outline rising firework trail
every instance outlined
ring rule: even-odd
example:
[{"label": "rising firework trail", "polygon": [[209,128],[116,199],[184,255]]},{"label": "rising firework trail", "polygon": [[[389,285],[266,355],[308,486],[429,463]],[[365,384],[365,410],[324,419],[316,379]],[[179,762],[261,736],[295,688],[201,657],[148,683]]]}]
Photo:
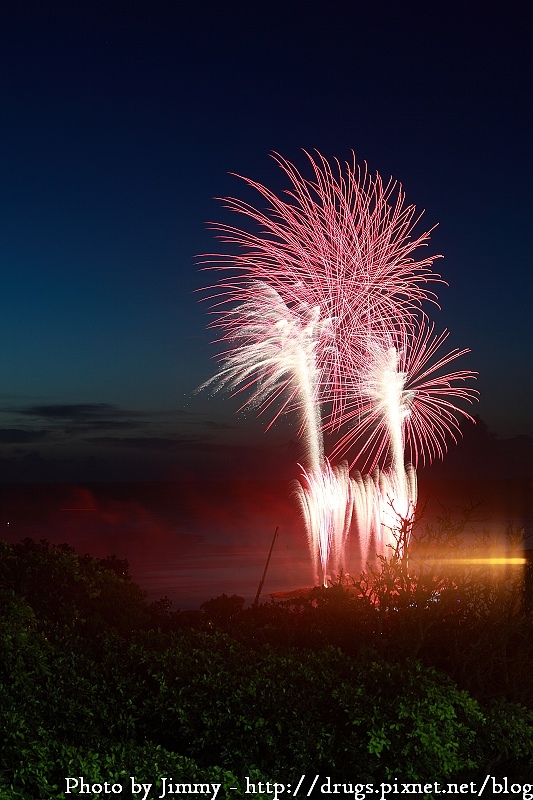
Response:
[{"label": "rising firework trail", "polygon": [[274,409],[269,428],[281,414],[297,409],[301,417],[301,431],[306,443],[306,467],[312,473],[321,472],[323,462],[323,442],[319,398],[319,375],[316,364],[317,345],[326,326],[319,318],[318,308],[309,308],[303,301],[296,310],[291,311],[276,291],[264,282],[255,281],[238,295],[248,297],[245,301],[217,318],[216,324],[224,329],[224,336],[218,340],[230,345],[230,349],[220,353],[221,366],[218,372],[199,388],[228,388],[234,392],[248,391],[249,395],[241,408],[256,408],[261,413]]},{"label": "rising firework trail", "polygon": [[270,427],[282,413],[297,410],[301,418],[301,430],[306,446],[306,468],[302,468],[302,482],[297,482],[296,492],[304,519],[316,579],[326,584],[330,554],[343,569],[346,542],[349,529],[353,502],[347,464],[333,470],[324,458],[322,427],[319,398],[320,377],[316,363],[316,353],[321,339],[328,336],[328,320],[319,321],[319,308],[310,308],[303,302],[291,312],[277,292],[264,282],[254,281],[240,291],[239,297],[245,300],[236,307],[227,310],[217,317],[216,324],[225,331],[220,341],[231,347],[220,354],[221,366],[218,372],[199,388],[230,389],[234,394],[245,391],[249,394],[241,408],[256,408],[261,413],[271,411]]}]

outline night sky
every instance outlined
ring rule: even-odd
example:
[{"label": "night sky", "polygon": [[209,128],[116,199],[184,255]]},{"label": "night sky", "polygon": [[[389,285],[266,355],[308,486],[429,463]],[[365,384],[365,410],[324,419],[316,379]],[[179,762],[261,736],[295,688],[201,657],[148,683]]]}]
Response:
[{"label": "night sky", "polygon": [[302,148],[349,161],[352,151],[373,170],[402,181],[409,202],[425,210],[424,225],[440,224],[432,236],[431,252],[445,254],[435,265],[450,286],[438,288],[442,311],[433,313],[438,329],[450,328],[450,345],[472,348],[460,366],[478,371],[481,401],[475,410],[493,433],[503,439],[531,433],[532,297],[529,236],[531,168],[530,24],[528,3],[434,2],[301,2],[59,2],[4,1],[0,14],[1,102],[1,176],[0,253],[2,276],[0,327],[0,481],[5,482],[52,481],[131,481],[296,476],[298,424],[291,419],[264,435],[262,422],[236,413],[238,401],[193,392],[215,369],[206,307],[196,290],[213,280],[196,266],[198,254],[222,250],[206,227],[207,220],[234,221],[214,198],[232,194],[257,203],[257,198],[229,172],[249,176],[280,192],[289,187],[268,153],[277,151],[306,170]]}]

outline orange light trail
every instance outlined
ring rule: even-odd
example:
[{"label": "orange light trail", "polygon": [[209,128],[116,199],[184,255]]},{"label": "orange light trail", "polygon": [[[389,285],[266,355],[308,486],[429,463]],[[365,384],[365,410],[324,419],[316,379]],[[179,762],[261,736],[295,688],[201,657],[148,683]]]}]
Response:
[{"label": "orange light trail", "polygon": [[504,557],[465,558],[449,559],[438,560],[439,562],[449,564],[481,566],[486,565],[490,566],[507,565],[524,565],[529,560],[524,557]]}]

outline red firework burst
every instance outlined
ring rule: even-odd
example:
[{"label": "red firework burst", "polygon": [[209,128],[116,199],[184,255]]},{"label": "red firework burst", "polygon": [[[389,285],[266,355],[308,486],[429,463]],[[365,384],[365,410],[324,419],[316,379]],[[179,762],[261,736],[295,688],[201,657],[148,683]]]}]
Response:
[{"label": "red firework burst", "polygon": [[428,282],[441,280],[432,270],[433,261],[440,256],[430,256],[416,261],[411,254],[418,248],[427,244],[432,229],[415,236],[413,231],[420,218],[413,205],[405,205],[405,195],[400,184],[392,180],[385,184],[377,172],[375,177],[355,163],[342,165],[336,160],[334,168],[319,154],[314,157],[306,153],[314,174],[314,179],[304,178],[293,164],[277,154],[272,155],[292,184],[283,200],[255,181],[239,176],[268,202],[265,212],[235,198],[225,198],[226,207],[250,219],[260,227],[260,234],[254,234],[234,226],[216,223],[211,225],[223,242],[239,245],[241,252],[231,255],[217,254],[204,257],[202,261],[209,269],[231,269],[236,273],[233,279],[222,279],[212,290],[213,310],[218,316],[212,324],[234,333],[235,320],[225,310],[228,304],[249,302],[253,282],[262,281],[274,289],[291,312],[298,314],[298,308],[317,309],[320,323],[330,334],[322,337],[316,349],[316,366],[321,377],[320,398],[331,405],[331,424],[338,424],[345,419],[346,373],[358,360],[364,364],[365,346],[369,331],[379,336],[390,330],[407,331],[413,324],[423,301],[436,302],[436,296],[428,287]]}]

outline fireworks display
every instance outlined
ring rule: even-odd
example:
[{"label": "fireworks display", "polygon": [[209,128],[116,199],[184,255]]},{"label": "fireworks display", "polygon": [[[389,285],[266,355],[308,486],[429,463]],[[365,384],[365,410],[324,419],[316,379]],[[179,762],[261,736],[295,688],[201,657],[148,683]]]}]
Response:
[{"label": "fireworks display", "polygon": [[[435,335],[423,303],[437,304],[437,296],[427,285],[442,280],[431,268],[436,256],[415,260],[413,252],[429,241],[430,229],[416,236],[413,231],[420,218],[413,206],[406,206],[402,186],[391,180],[386,184],[354,163],[332,167],[321,155],[307,155],[314,178],[304,178],[290,162],[277,155],[273,156],[292,184],[283,200],[255,181],[243,178],[268,204],[265,212],[234,198],[225,199],[226,207],[250,219],[259,227],[259,235],[230,225],[212,224],[222,241],[239,246],[238,254],[205,256],[203,265],[226,273],[210,291],[214,326],[222,331],[218,341],[224,345],[217,374],[202,386],[247,393],[242,407],[251,407],[270,416],[269,426],[284,413],[299,414],[300,432],[306,443],[306,460],[296,492],[304,517],[315,577],[324,584],[346,569],[349,531],[356,529],[363,566],[372,547],[379,556],[395,545],[397,528],[408,525],[416,506],[416,475],[406,457],[416,465],[444,455],[449,437],[455,441],[459,432],[458,414],[472,418],[454,404],[455,398],[473,402],[478,393],[465,383],[476,376],[470,371],[443,372],[449,363],[469,351],[456,349],[438,356],[448,334]],[[323,430],[338,434],[331,456],[349,459],[334,467],[324,455]],[[348,463],[371,472],[350,477]]]},{"label": "fireworks display", "polygon": [[356,357],[363,357],[369,331],[382,335],[399,328],[406,330],[416,318],[424,301],[438,301],[428,284],[440,281],[440,276],[431,270],[436,255],[416,261],[411,254],[429,241],[430,230],[414,236],[413,230],[420,219],[414,206],[406,206],[402,186],[391,180],[385,186],[379,174],[374,177],[354,163],[343,168],[335,161],[335,172],[322,156],[313,157],[307,154],[315,180],[305,179],[289,161],[274,153],[274,158],[291,182],[292,188],[286,192],[287,199],[280,199],[264,186],[246,178],[240,178],[256,190],[268,204],[265,212],[234,198],[225,198],[224,203],[227,208],[250,219],[260,230],[259,236],[237,227],[216,223],[211,225],[223,242],[239,246],[238,254],[205,256],[201,263],[214,269],[233,272],[232,279],[219,281],[212,297],[218,300],[217,309],[226,303],[249,299],[253,282],[262,281],[275,290],[291,311],[301,308],[318,309],[319,318],[330,332],[316,352],[317,368],[321,375],[321,401],[330,403],[332,419],[342,418],[347,373]]}]

